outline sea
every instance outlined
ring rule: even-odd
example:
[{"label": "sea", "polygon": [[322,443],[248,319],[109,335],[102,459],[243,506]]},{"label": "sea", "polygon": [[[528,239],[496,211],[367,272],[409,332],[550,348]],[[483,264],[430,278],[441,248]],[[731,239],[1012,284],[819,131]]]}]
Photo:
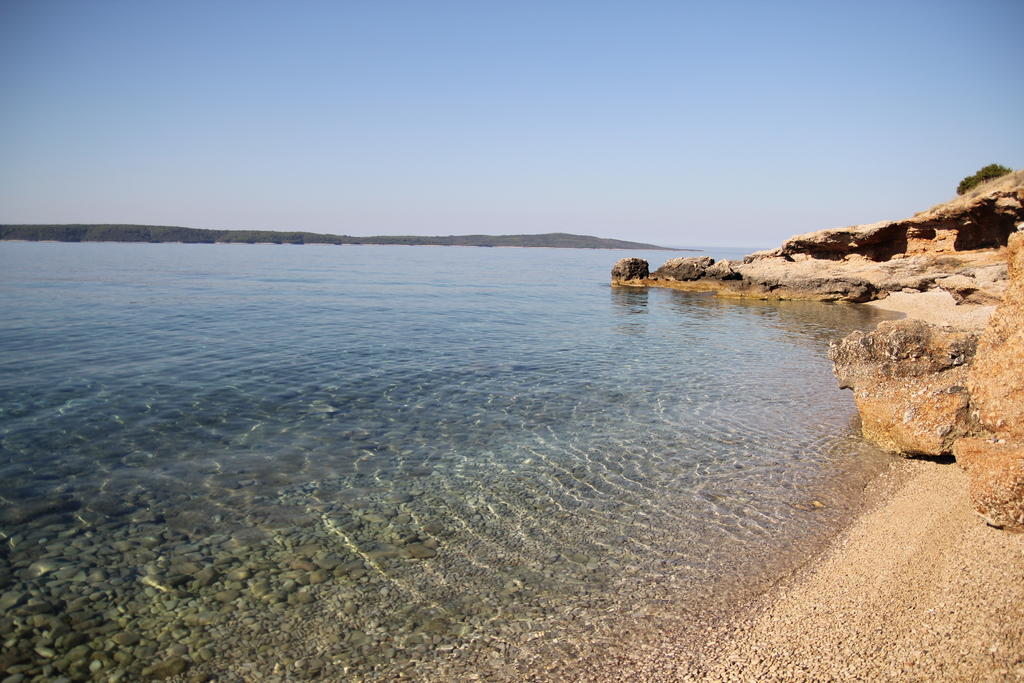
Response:
[{"label": "sea", "polygon": [[[0,674],[27,679],[114,680],[208,675],[223,680],[567,680],[576,666],[635,648],[652,647],[733,613],[815,554],[856,509],[861,488],[890,458],[861,440],[851,395],[837,387],[826,353],[829,340],[875,325],[883,314],[844,304],[742,300],[665,289],[611,288],[610,267],[622,256],[646,257],[654,268],[675,253],[658,251],[376,246],[3,243],[0,256]],[[743,250],[707,249],[716,258],[741,256]]]}]

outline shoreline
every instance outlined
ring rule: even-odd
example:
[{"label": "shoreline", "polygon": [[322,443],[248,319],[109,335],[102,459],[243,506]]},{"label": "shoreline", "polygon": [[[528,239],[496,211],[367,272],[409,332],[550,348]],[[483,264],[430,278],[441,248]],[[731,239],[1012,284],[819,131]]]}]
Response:
[{"label": "shoreline", "polygon": [[666,643],[661,652],[636,658],[637,671],[652,680],[1024,680],[1024,532],[1024,487],[1024,413],[1022,409],[1024,290],[1024,172],[1018,171],[907,219],[812,232],[791,238],[777,249],[748,255],[740,262],[676,258],[652,272],[644,258],[622,258],[611,268],[612,285],[672,287],[732,296],[832,301],[860,304],[905,318],[829,345],[838,386],[853,390],[865,437],[886,450],[906,454],[864,488],[863,506],[820,552],[808,552],[797,569],[694,640]]},{"label": "shoreline", "polygon": [[[865,485],[862,507],[824,547],[728,621],[710,630],[698,653],[675,676],[713,680],[817,679],[822,680],[1024,680],[1024,535],[988,526],[970,502],[968,474],[950,456],[938,458],[899,458]],[[959,305],[947,291],[934,290],[926,292],[899,292],[862,305],[925,322],[982,332],[997,306]]]},{"label": "shoreline", "polygon": [[943,461],[907,459],[896,461],[866,488],[867,505],[820,555],[813,558],[754,603],[744,615],[709,634],[702,651],[684,674],[716,680],[789,678],[834,679],[1018,679],[1024,676],[1024,536],[987,527],[969,506],[966,475],[957,464]]},{"label": "shoreline", "polygon": [[653,631],[631,637],[599,658],[559,672],[580,681],[637,680],[667,681],[688,680],[1024,680],[1024,535],[987,526],[970,504],[967,474],[950,458],[897,458],[864,485],[859,508],[817,549],[785,575],[752,590],[731,616],[703,621],[699,617],[672,633]]},{"label": "shoreline", "polygon": [[[636,672],[656,680],[1024,680],[1024,534],[991,527],[974,511],[969,494],[967,473],[949,456],[940,458],[899,458],[865,484],[861,508],[814,554],[723,622],[706,628],[701,636],[672,644],[668,651],[652,658],[650,652],[635,661]],[[895,293],[865,305],[926,322],[983,331],[996,306],[958,305],[946,291]]]}]

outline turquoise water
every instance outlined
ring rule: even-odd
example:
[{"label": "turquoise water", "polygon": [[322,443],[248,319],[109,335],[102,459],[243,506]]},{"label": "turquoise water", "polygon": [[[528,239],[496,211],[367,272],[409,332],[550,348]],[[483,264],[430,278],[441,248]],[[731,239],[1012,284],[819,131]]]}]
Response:
[{"label": "turquoise water", "polygon": [[481,248],[1,243],[0,253],[0,535],[1,671],[39,677],[138,679],[182,670],[240,679],[359,679],[552,676],[621,643],[636,621],[675,628],[686,618],[727,609],[750,586],[787,570],[844,519],[860,483],[886,461],[857,438],[851,396],[837,389],[824,352],[829,339],[878,321],[871,312],[843,305],[733,301],[677,291],[609,288],[610,266],[623,255],[640,255],[659,265],[671,253]]}]

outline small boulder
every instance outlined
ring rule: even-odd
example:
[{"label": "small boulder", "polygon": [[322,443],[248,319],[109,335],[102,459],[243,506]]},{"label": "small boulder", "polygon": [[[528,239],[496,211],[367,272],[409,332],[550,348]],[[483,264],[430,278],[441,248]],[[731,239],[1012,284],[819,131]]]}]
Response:
[{"label": "small boulder", "polygon": [[953,297],[957,304],[965,304],[992,305],[997,304],[1001,301],[1005,288],[1005,282],[985,283],[980,281],[975,277],[963,274],[956,274],[935,280],[935,285],[941,289],[946,291]]},{"label": "small boulder", "polygon": [[830,344],[829,355],[841,387],[853,389],[865,437],[887,450],[914,455],[940,455],[950,453],[956,439],[970,434],[974,425],[970,412],[970,398],[966,389],[968,364],[974,355],[977,337],[973,332],[935,326],[916,320],[884,321],[872,332],[855,332],[841,340]]}]

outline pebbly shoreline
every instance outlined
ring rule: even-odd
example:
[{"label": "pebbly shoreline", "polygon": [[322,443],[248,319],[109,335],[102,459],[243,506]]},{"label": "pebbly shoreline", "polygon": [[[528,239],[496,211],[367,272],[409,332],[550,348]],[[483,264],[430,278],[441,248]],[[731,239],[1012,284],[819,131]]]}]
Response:
[{"label": "pebbly shoreline", "polygon": [[975,193],[904,220],[793,237],[781,249],[749,256],[741,263],[673,259],[651,274],[639,259],[622,259],[612,271],[613,285],[668,287],[766,299],[803,299],[860,303],[907,316],[833,342],[829,351],[841,386],[853,389],[866,438],[903,456],[865,489],[865,511],[823,551],[726,625],[708,630],[695,651],[668,646],[660,656],[639,657],[631,664],[648,679],[767,680],[793,679],[1006,680],[1024,678],[1024,533],[1024,494],[1024,232],[1024,171],[979,188]]}]

